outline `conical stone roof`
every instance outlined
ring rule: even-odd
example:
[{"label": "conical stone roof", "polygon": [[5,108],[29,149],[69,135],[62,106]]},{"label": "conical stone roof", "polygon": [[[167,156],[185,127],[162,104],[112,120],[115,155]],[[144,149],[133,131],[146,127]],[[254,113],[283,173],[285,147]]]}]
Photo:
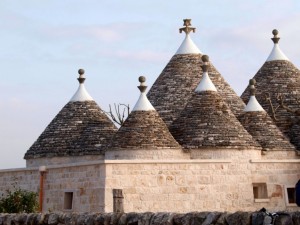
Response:
[{"label": "conical stone roof", "polygon": [[[282,132],[287,135],[291,142],[300,150],[300,142],[299,135],[300,137],[299,114],[296,112],[300,109],[299,105],[300,93],[300,71],[288,59],[280,49],[278,44],[279,40],[277,29],[272,31],[274,36],[272,39],[274,43],[273,49],[267,60],[253,78],[257,81],[256,90],[256,98]],[[249,85],[241,96],[244,102],[248,103],[249,95]]]},{"label": "conical stone roof", "polygon": [[171,132],[175,138],[184,148],[191,149],[242,149],[261,148],[252,138],[239,122],[228,106],[223,100],[221,96],[212,85],[207,73],[208,65],[208,57],[203,55],[202,60],[207,62],[202,67],[204,73],[203,78],[190,99],[178,118],[173,123],[170,127]]},{"label": "conical stone roof", "polygon": [[251,78],[250,83],[250,89],[251,99],[248,103],[243,113],[238,118],[241,123],[244,127],[252,136],[262,147],[264,151],[275,150],[287,150],[294,151],[295,148],[288,140],[278,128],[270,117],[257,101],[255,97],[255,80]]},{"label": "conical stone roof", "polygon": [[181,149],[181,147],[173,137],[169,131],[166,125],[160,117],[147,98],[145,94],[146,86],[144,85],[145,79],[144,77],[140,77],[139,80],[142,84],[138,86],[141,91],[141,95],[138,101],[130,114],[124,123],[119,129],[117,133],[114,136],[110,145],[109,150],[115,150],[128,149],[132,150],[137,149],[137,150],[158,149]]},{"label": "conical stone roof", "polygon": [[47,157],[94,155],[104,154],[104,149],[117,129],[107,116],[102,111],[86,90],[83,83],[85,79],[84,76],[84,70],[80,69],[79,72],[80,76],[78,79],[80,84],[78,90],[67,104],[62,109],[50,123],[26,153],[24,158],[27,159]]},{"label": "conical stone roof", "polygon": [[[190,27],[190,21],[188,22],[185,20],[184,27],[179,30],[186,32],[186,37],[178,50],[163,70],[147,94],[149,100],[158,112],[168,126],[178,117],[200,81],[203,73],[201,69],[202,62],[201,58],[202,54],[200,50],[195,45],[191,40],[189,35],[190,31],[194,31],[194,28]],[[243,102],[212,64],[210,64],[209,70],[210,76],[218,91],[225,100],[234,114],[239,115],[243,110],[245,106]]]}]

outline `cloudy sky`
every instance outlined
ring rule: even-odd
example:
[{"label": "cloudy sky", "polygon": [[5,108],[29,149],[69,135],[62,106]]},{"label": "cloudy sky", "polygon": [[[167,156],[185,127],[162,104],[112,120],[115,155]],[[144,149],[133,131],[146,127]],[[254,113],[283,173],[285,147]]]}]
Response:
[{"label": "cloudy sky", "polygon": [[274,28],[278,28],[281,39],[280,46],[283,51],[296,66],[300,67],[300,2],[289,0],[282,1],[272,0],[267,1],[259,0],[246,1],[234,0],[218,0],[202,1],[176,0],[168,1],[154,0],[148,1],[128,0],[124,1],[118,0],[53,0],[49,1],[33,0],[0,0],[0,63],[1,71],[0,94],[0,142],[1,146],[0,169],[21,167],[25,167],[24,154],[58,112],[69,100],[77,89],[77,69],[84,68],[86,72],[86,87],[91,95],[103,109],[107,110],[109,105],[115,103],[127,103],[133,106],[139,95],[137,78],[141,75],[146,76],[150,87],[182,42],[184,35],[178,33],[178,28],[182,27],[184,18],[192,18],[192,25],[198,29],[191,37],[202,52],[209,55],[213,64],[239,95],[243,92],[248,82],[262,65],[272,49],[271,33]]}]

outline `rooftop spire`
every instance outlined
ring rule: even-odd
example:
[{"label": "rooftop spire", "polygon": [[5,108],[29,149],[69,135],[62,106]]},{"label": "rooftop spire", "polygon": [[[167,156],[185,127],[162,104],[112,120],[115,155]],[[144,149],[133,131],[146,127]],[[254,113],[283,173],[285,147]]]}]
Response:
[{"label": "rooftop spire", "polygon": [[202,66],[201,67],[203,71],[203,75],[201,80],[196,89],[195,88],[195,92],[210,91],[217,91],[216,88],[209,77],[208,72],[209,60],[209,56],[207,55],[203,55],[201,58],[203,62]]},{"label": "rooftop spire", "polygon": [[181,34],[183,30],[186,34],[189,34],[192,30],[194,34],[196,29],[197,28],[191,27],[191,19],[183,19],[184,23],[183,25],[184,27],[179,29],[179,31]]},{"label": "rooftop spire", "polygon": [[274,44],[274,46],[271,53],[270,54],[267,60],[267,61],[280,60],[289,60],[281,50],[278,43],[279,43],[280,37],[278,35],[279,33],[277,29],[274,29],[272,32],[272,33],[274,36],[275,37],[271,38]]},{"label": "rooftop spire", "polygon": [[93,101],[93,99],[89,94],[85,88],[84,83],[85,79],[84,74],[85,73],[84,69],[80,69],[78,70],[79,76],[80,77],[76,79],[79,81],[79,86],[76,92],[71,99],[70,102],[83,101]]},{"label": "rooftop spire", "polygon": [[191,27],[191,19],[183,19],[184,23],[182,28],[179,28],[179,32],[182,33],[182,31],[184,31],[186,35],[185,39],[184,40],[179,48],[176,53],[177,54],[201,54],[201,52],[198,48],[194,43],[188,34],[192,31],[194,34],[196,29],[197,28]]},{"label": "rooftop spire", "polygon": [[80,77],[76,79],[78,80],[80,84],[83,84],[85,80],[84,75],[85,72],[84,69],[79,69],[78,72],[80,76],[78,76]]},{"label": "rooftop spire", "polygon": [[274,44],[277,44],[279,42],[280,38],[278,37],[278,33],[279,33],[277,29],[274,29],[272,32],[272,33],[274,36],[275,37],[271,38]]},{"label": "rooftop spire", "polygon": [[140,84],[138,87],[141,93],[139,98],[137,102],[132,111],[146,111],[155,110],[151,103],[149,101],[145,93],[147,86],[145,84],[146,78],[144,76],[140,76],[138,80],[139,80]]},{"label": "rooftop spire", "polygon": [[264,111],[264,110],[257,100],[255,96],[256,89],[255,88],[256,81],[255,79],[251,79],[249,80],[250,90],[250,97],[249,101],[244,110],[245,112],[256,111]]}]

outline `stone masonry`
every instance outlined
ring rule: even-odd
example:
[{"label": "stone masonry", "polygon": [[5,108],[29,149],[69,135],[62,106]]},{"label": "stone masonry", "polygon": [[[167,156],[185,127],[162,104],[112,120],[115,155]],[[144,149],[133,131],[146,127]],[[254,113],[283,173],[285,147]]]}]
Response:
[{"label": "stone masonry", "polygon": [[173,137],[170,133],[167,127],[159,115],[154,109],[150,111],[132,111],[131,113],[115,135],[108,148],[108,151],[112,150],[125,149],[145,149],[143,150],[152,149],[171,149],[169,148],[177,149],[181,149],[181,147]]},{"label": "stone masonry", "polygon": [[284,150],[289,151],[295,151],[295,148],[281,132],[278,128],[273,121],[265,111],[255,111],[251,112],[243,112],[238,118],[241,123],[244,127],[252,136],[262,147],[264,151],[275,150],[280,151]]},{"label": "stone masonry", "polygon": [[[203,73],[201,67],[202,63],[201,54],[179,54],[173,56],[153,85],[147,95],[152,104],[159,113],[161,117],[168,126],[178,117],[200,81]],[[211,63],[208,71],[212,80],[220,94],[229,106],[232,111],[236,116],[241,113],[245,106],[243,102],[224,79]]]},{"label": "stone masonry", "polygon": [[204,91],[203,92],[195,93],[193,95],[180,115],[177,120],[174,121],[170,128],[171,132],[175,138],[183,147],[188,149],[215,148],[246,149],[244,148],[260,148],[259,144],[256,143],[236,118],[222,98],[216,91]]},{"label": "stone masonry", "polygon": [[95,155],[103,154],[103,151],[117,129],[105,114],[101,110],[95,101],[84,101],[82,102],[78,101],[76,102],[70,102],[63,107],[63,108],[51,122],[44,131],[25,154],[25,159],[62,156],[72,156]]},{"label": "stone masonry", "polygon": [[[276,124],[284,134],[288,136],[292,144],[296,146],[299,151],[300,145],[299,138],[300,134],[299,123],[299,115],[296,113],[292,113],[280,106],[279,96],[283,97],[283,103],[295,112],[299,110],[300,86],[300,72],[291,62],[284,60],[266,61],[254,77],[256,81],[256,98],[261,105],[273,119]],[[249,95],[249,85],[241,96],[244,102],[248,103]],[[275,112],[273,114],[271,105],[266,96],[270,98]]]}]

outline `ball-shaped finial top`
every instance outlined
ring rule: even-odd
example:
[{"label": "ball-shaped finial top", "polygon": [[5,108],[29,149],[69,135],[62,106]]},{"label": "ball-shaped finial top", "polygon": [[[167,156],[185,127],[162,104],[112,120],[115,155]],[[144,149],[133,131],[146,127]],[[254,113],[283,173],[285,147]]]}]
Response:
[{"label": "ball-shaped finial top", "polygon": [[203,55],[201,58],[203,62],[209,62],[209,56],[207,55]]},{"label": "ball-shaped finial top", "polygon": [[143,76],[140,76],[138,80],[139,80],[140,83],[144,83],[146,80],[147,79]]},{"label": "ball-shaped finial top", "polygon": [[275,36],[279,34],[277,33],[279,33],[277,29],[274,29],[272,32],[272,34]]},{"label": "ball-shaped finial top", "polygon": [[79,69],[78,71],[79,75],[83,75],[85,73],[84,69]]},{"label": "ball-shaped finial top", "polygon": [[254,79],[250,79],[249,82],[250,85],[255,85],[256,84],[256,80]]}]

